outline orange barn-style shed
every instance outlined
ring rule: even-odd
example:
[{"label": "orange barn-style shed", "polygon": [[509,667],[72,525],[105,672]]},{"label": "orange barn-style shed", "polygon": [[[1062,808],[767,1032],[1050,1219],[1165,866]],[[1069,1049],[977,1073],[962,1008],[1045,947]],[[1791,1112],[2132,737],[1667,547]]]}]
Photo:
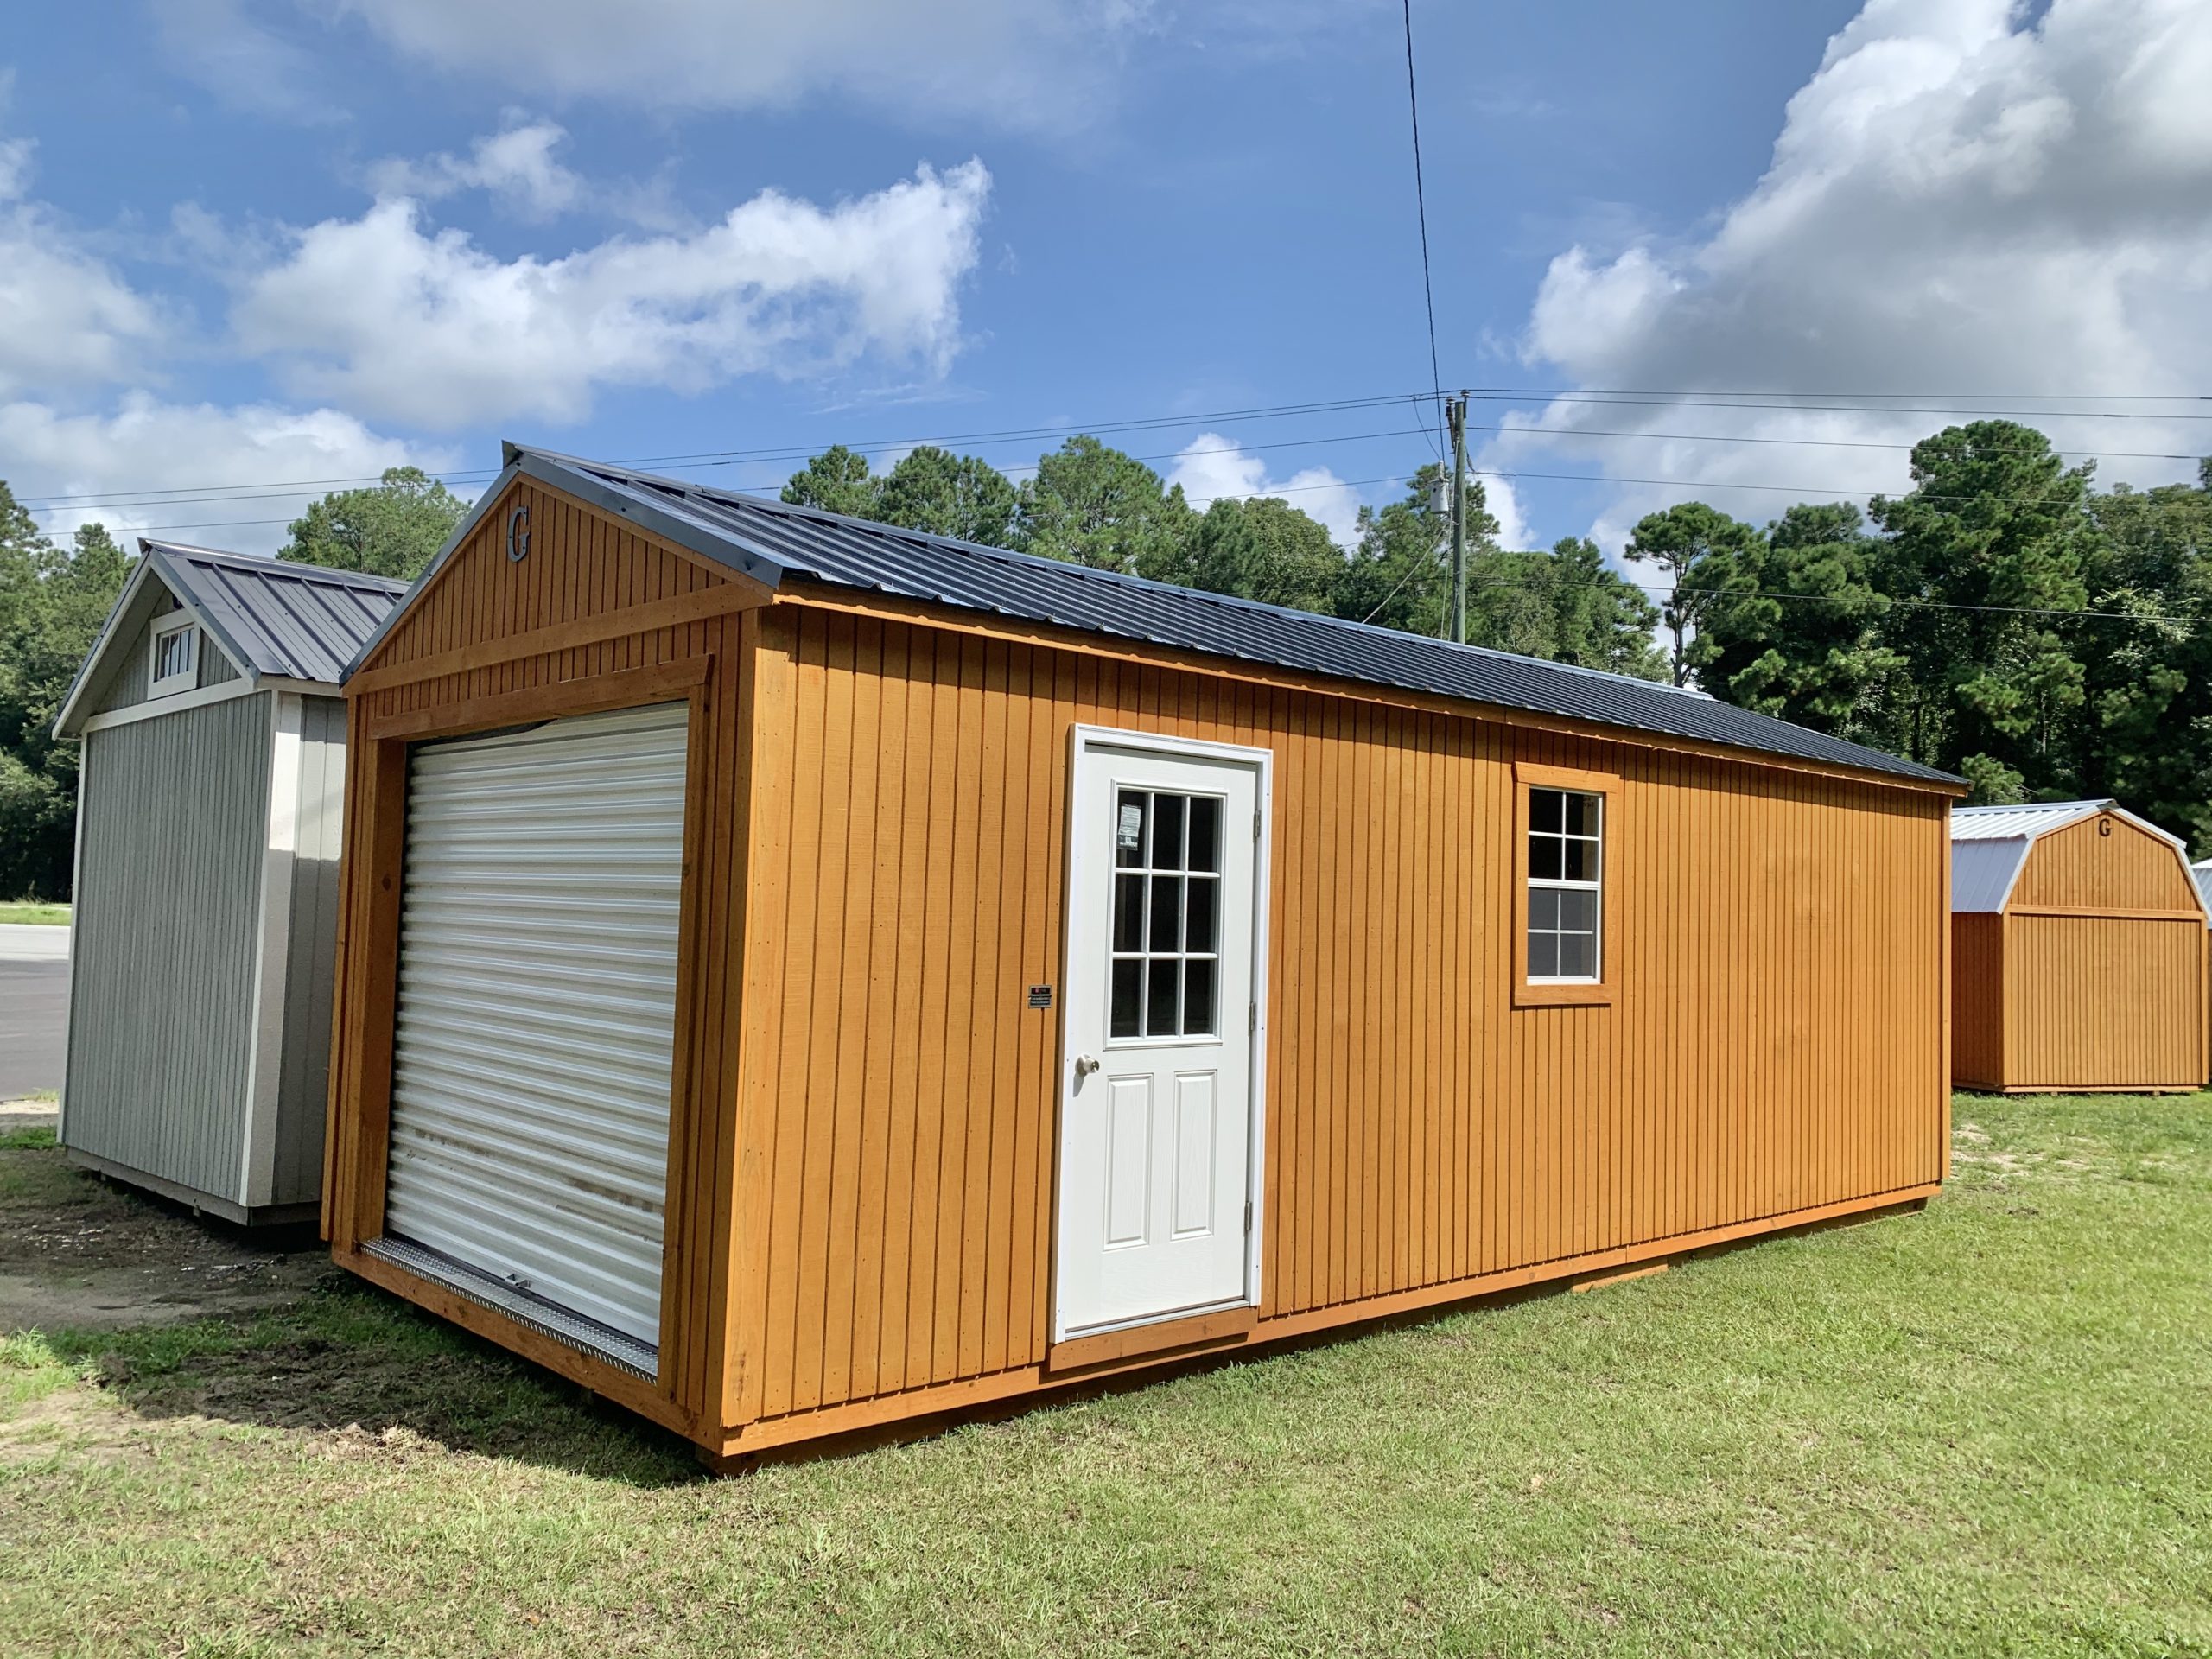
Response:
[{"label": "orange barn-style shed", "polygon": [[1953,1077],[1957,1087],[2004,1092],[2197,1090],[2209,1077],[2206,905],[2180,839],[2106,799],[2030,805],[1961,808],[1953,814]]},{"label": "orange barn-style shed", "polygon": [[339,1262],[689,1435],[710,1459],[985,1405],[1538,1282],[1588,1278],[1731,1239],[1924,1199],[1947,1173],[1948,776],[1686,692],[963,543],[513,448],[503,474],[356,665],[326,1228]]}]

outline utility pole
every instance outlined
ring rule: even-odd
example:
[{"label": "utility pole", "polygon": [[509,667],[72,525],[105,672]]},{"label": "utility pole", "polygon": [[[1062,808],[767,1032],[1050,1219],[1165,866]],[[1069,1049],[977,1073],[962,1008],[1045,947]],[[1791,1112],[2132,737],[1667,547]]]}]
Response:
[{"label": "utility pole", "polygon": [[1452,588],[1450,601],[1450,638],[1456,643],[1466,643],[1466,543],[1467,489],[1465,435],[1468,400],[1464,393],[1446,405],[1453,449]]}]

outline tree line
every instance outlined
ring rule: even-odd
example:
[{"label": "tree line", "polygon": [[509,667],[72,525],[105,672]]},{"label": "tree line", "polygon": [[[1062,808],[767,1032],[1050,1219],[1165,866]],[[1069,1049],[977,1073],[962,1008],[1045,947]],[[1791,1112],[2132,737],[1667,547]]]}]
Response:
[{"label": "tree line", "polygon": [[[912,450],[880,474],[865,456],[837,445],[814,457],[782,487],[785,503],[1425,635],[1442,633],[1449,604],[1448,518],[1433,505],[1445,474],[1434,462],[1419,468],[1399,500],[1359,510],[1353,547],[1340,549],[1320,522],[1281,497],[1217,498],[1201,512],[1144,462],[1085,435],[1040,457],[1031,476],[1016,484],[985,461],[929,446]],[[1664,677],[1667,664],[1649,638],[1660,612],[1637,588],[1605,564],[1594,543],[1569,537],[1548,554],[1503,550],[1479,482],[1470,487],[1469,636],[1470,643],[1649,678]]]},{"label": "tree line", "polygon": [[1662,606],[1676,677],[1726,701],[1965,775],[1982,804],[2109,797],[2190,841],[2200,856],[2212,849],[2212,459],[2200,463],[2197,484],[2095,490],[2093,462],[2069,467],[2039,431],[2009,421],[1985,421],[1945,429],[1913,448],[1909,493],[1872,498],[1865,511],[1834,502],[1796,505],[1759,527],[1694,502],[1642,519],[1626,550],[1629,560],[1656,567],[1670,588]]},{"label": "tree line", "polygon": [[[2107,795],[2212,851],[2212,461],[2192,486],[2097,490],[2091,465],[2068,466],[2039,431],[2012,422],[1948,427],[1913,448],[1910,491],[1867,504],[1802,503],[1758,525],[1694,501],[1643,517],[1624,550],[1643,584],[1609,565],[1594,542],[1569,537],[1545,552],[1503,549],[1478,483],[1469,492],[1468,634],[1470,644],[1684,685],[1731,702],[1965,774],[1980,802]],[[924,446],[883,471],[843,445],[817,454],[782,486],[785,502],[1407,632],[1441,634],[1449,601],[1448,520],[1435,509],[1443,469],[1426,464],[1395,500],[1360,509],[1351,549],[1285,498],[1217,499],[1201,512],[1144,462],[1088,435],[1047,453],[1019,483],[981,458]],[[75,746],[51,740],[52,718],[129,573],[126,555],[97,524],[56,545],[0,483],[0,895],[58,896],[67,892],[76,773]],[[294,522],[281,557],[409,578],[420,571],[467,505],[415,468],[393,468],[377,486],[331,493]]]}]

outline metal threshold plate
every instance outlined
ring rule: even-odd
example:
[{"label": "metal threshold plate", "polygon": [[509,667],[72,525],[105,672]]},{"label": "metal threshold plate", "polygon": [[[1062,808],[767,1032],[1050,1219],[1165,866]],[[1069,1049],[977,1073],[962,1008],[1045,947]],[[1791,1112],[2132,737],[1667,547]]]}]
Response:
[{"label": "metal threshold plate", "polygon": [[658,1376],[658,1348],[521,1289],[444,1254],[399,1236],[388,1236],[364,1243],[363,1251],[442,1285],[475,1303],[503,1313],[550,1338],[650,1382]]}]

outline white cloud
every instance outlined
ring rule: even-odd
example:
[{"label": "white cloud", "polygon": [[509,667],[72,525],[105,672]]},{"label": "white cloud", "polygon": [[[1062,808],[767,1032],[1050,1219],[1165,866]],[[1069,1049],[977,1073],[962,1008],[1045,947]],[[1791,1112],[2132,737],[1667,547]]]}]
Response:
[{"label": "white cloud", "polygon": [[991,178],[979,160],[940,173],[924,165],[912,179],[827,208],[766,190],[701,230],[643,239],[616,238],[563,257],[497,259],[458,230],[429,230],[416,200],[389,197],[356,219],[333,219],[293,233],[283,257],[245,280],[232,311],[238,340],[245,351],[273,358],[297,391],[378,416],[442,429],[525,415],[561,422],[582,417],[602,387],[653,386],[697,392],[740,375],[818,376],[874,359],[945,370],[961,343],[959,289],[976,264]]},{"label": "white cloud", "polygon": [[70,387],[113,383],[134,372],[137,358],[168,332],[162,311],[82,244],[81,238],[46,205],[26,198],[34,151],[29,140],[0,141],[0,397],[29,388]]},{"label": "white cloud", "polygon": [[347,118],[327,93],[320,65],[310,53],[251,16],[242,0],[154,0],[146,9],[173,67],[232,108],[308,125],[338,124]]},{"label": "white cloud", "polygon": [[1169,486],[1181,485],[1191,505],[1201,512],[1216,499],[1278,496],[1321,523],[1338,546],[1350,549],[1357,540],[1357,520],[1360,502],[1354,488],[1325,467],[1308,467],[1281,480],[1270,480],[1265,459],[1242,449],[1233,440],[1211,432],[1202,434],[1179,453],[1166,480]]},{"label": "white cloud", "polygon": [[[94,505],[41,506],[41,524],[49,536],[67,536],[80,524],[99,520],[120,537],[150,527],[172,538],[246,552],[271,552],[285,540],[285,525],[335,480],[372,480],[389,466],[412,464],[439,471],[458,464],[452,452],[376,434],[351,416],[329,409],[297,410],[264,405],[237,407],[168,403],[133,391],[105,413],[67,413],[33,400],[0,404],[0,454],[6,455],[10,484],[19,497],[34,501],[74,496]],[[308,486],[273,493],[270,483]]]},{"label": "white cloud", "polygon": [[1486,509],[1498,525],[1494,537],[1499,549],[1510,551],[1535,550],[1537,545],[1534,538],[1535,534],[1510,480],[1489,476],[1478,480],[1483,488]]},{"label": "white cloud", "polygon": [[[456,73],[501,81],[535,98],[605,98],[656,108],[785,108],[816,93],[835,96],[849,108],[982,117],[1026,128],[1068,128],[1099,105],[1124,44],[1149,24],[1149,0],[951,0],[931,5],[876,0],[338,0],[340,6],[400,52]],[[301,0],[319,11],[325,0]]]},{"label": "white cloud", "polygon": [[467,189],[481,189],[525,217],[537,219],[552,219],[575,207],[593,194],[582,178],[554,157],[554,150],[567,138],[564,130],[553,122],[511,120],[499,133],[477,139],[467,157],[442,153],[416,162],[397,158],[377,164],[369,173],[372,185],[378,197],[409,197],[429,201]]},{"label": "white cloud", "polygon": [[[1610,257],[1578,245],[1554,258],[1532,308],[1523,352],[1586,387],[1670,391],[1745,390],[1811,393],[1922,392],[1948,409],[1980,392],[2010,408],[2063,408],[2051,393],[2200,393],[2212,376],[2212,11],[2196,0],[2055,0],[2032,29],[2010,0],[1872,0],[1829,44],[1819,70],[1790,101],[1768,172],[1701,241],[1634,245]],[[1818,445],[1506,436],[1487,447],[1485,465],[1567,459],[1619,478],[1686,480],[1681,486],[1625,485],[1597,529],[1615,545],[1640,511],[1700,493],[1740,516],[1761,520],[1802,496],[1904,486],[1907,464],[1903,447],[1960,416],[1953,414],[1609,407],[1560,401],[1535,423],[1556,429],[1818,440]],[[2069,448],[2187,453],[2212,445],[2208,423],[2044,418],[2035,423]],[[2107,460],[2101,476],[2161,482],[2194,471],[2182,461]],[[1757,483],[1790,486],[1775,492],[1713,488]]]},{"label": "white cloud", "polygon": [[35,144],[29,139],[17,138],[0,142],[0,201],[12,201],[20,198],[27,188],[31,174]]},{"label": "white cloud", "polygon": [[27,194],[33,150],[27,140],[0,141],[0,471],[48,534],[63,537],[96,519],[120,536],[147,529],[249,551],[271,551],[284,540],[284,524],[327,486],[272,491],[270,484],[372,478],[390,466],[411,463],[442,469],[454,464],[451,453],[376,434],[351,415],[334,410],[167,402],[147,388],[180,344],[178,322],[97,256],[95,242]]}]

